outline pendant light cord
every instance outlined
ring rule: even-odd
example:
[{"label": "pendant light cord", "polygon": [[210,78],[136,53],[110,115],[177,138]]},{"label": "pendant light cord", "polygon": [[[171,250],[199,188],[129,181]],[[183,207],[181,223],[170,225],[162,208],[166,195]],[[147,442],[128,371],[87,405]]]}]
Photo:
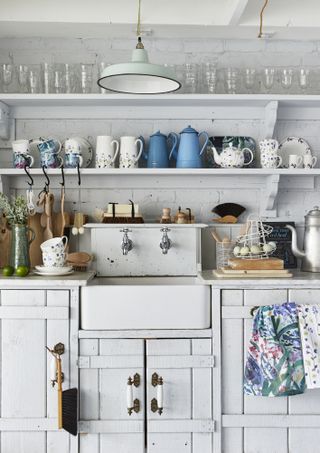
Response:
[{"label": "pendant light cord", "polygon": [[[261,10],[260,15],[260,26],[259,31],[258,38],[262,38],[263,36],[263,17],[264,11],[268,4],[269,0],[265,0],[265,2]],[[140,3],[140,0],[139,1]]]},{"label": "pendant light cord", "polygon": [[137,32],[137,37],[141,37],[141,0],[138,0],[138,12],[137,25],[137,29],[136,34]]}]

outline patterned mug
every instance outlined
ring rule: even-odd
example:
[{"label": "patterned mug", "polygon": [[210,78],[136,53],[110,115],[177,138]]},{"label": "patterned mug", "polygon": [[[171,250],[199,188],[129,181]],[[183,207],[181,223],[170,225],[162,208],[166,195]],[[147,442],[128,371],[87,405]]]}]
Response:
[{"label": "patterned mug", "polygon": [[13,156],[13,167],[21,169],[26,167],[27,166],[32,167],[34,163],[34,159],[31,155],[29,151],[29,146],[30,144],[29,140],[16,140],[12,142]]},{"label": "patterned mug", "polygon": [[60,168],[63,164],[63,160],[58,154],[60,153],[62,145],[58,140],[54,139],[47,139],[40,142],[37,146],[40,153],[40,160],[41,166],[45,166],[47,168]]}]

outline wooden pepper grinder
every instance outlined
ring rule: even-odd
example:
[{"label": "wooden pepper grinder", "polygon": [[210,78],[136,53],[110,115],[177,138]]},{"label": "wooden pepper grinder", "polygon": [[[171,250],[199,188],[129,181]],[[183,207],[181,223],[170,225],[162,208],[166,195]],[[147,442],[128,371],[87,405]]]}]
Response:
[{"label": "wooden pepper grinder", "polygon": [[167,224],[172,223],[171,216],[171,209],[169,208],[163,208],[162,211],[162,215],[160,223]]}]

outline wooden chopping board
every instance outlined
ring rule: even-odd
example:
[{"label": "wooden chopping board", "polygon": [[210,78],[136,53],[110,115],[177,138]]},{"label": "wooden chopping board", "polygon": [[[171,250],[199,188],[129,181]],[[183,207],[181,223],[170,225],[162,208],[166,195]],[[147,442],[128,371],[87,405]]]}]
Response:
[{"label": "wooden chopping board", "polygon": [[290,278],[294,275],[293,274],[288,272],[284,273],[275,271],[271,272],[265,272],[247,273],[243,272],[242,274],[238,272],[234,273],[233,275],[229,273],[226,273],[219,269],[220,270],[214,270],[212,271],[214,275],[215,276],[219,278],[229,278],[227,279],[233,278],[240,279],[261,278]]},{"label": "wooden chopping board", "polygon": [[284,269],[284,261],[278,258],[271,258],[263,259],[251,260],[236,258],[230,258],[228,261],[229,266],[233,269],[244,270],[278,270]]},{"label": "wooden chopping board", "polygon": [[4,216],[0,216],[0,267],[3,267],[9,263],[10,246],[11,238],[11,232],[8,227],[7,224],[6,220]]},{"label": "wooden chopping board", "polygon": [[34,230],[35,234],[35,239],[30,245],[29,254],[30,252],[30,263],[31,267],[42,264],[42,253],[40,247],[41,243],[44,242],[44,229],[41,225],[40,221],[41,213],[37,213],[34,215],[28,217],[28,226]]}]

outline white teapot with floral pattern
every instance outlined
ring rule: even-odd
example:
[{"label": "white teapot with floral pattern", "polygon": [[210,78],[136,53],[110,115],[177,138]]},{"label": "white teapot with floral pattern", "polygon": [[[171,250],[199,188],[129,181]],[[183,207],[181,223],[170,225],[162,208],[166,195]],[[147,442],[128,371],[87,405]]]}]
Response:
[{"label": "white teapot with floral pattern", "polygon": [[[224,148],[220,154],[219,154],[214,146],[211,148],[213,152],[215,161],[220,167],[225,168],[240,168],[244,166],[248,165],[252,162],[254,157],[252,151],[248,148],[237,148],[232,145],[232,143],[229,143],[229,147]],[[251,157],[249,161],[245,162],[245,155],[244,151],[247,151]]]}]

